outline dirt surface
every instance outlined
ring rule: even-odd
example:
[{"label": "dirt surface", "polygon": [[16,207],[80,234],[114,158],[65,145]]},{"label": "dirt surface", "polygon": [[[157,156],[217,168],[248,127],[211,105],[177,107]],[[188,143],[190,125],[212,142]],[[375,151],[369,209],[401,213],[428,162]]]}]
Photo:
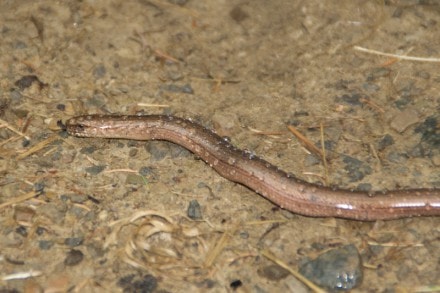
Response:
[{"label": "dirt surface", "polygon": [[[249,189],[227,181],[191,154],[169,143],[74,138],[60,135],[56,121],[87,113],[166,113],[191,118],[231,138],[235,145],[252,151],[276,165],[308,181],[348,188],[379,190],[401,188],[440,187],[440,141],[439,137],[440,87],[439,63],[397,59],[355,50],[355,46],[405,56],[440,58],[440,5],[435,1],[310,1],[0,1],[0,117],[3,121],[0,131],[0,206],[0,231],[0,289],[4,292],[38,292],[43,289],[47,292],[135,292],[308,292],[308,288],[288,273],[279,277],[266,272],[275,264],[262,255],[266,249],[295,270],[303,263],[329,249],[351,244],[357,248],[362,259],[363,280],[358,292],[413,292],[429,285],[440,285],[440,217],[406,219],[391,221],[366,222],[304,217],[281,210]],[[326,172],[322,162],[311,155],[287,129],[287,125],[293,125],[317,146],[321,145],[321,125],[327,148],[328,167]],[[201,220],[189,220],[186,210],[193,199],[200,204]],[[26,277],[4,278],[17,272],[36,276]],[[30,140],[23,139],[13,128],[24,133]],[[41,142],[41,147],[24,153]]]}]

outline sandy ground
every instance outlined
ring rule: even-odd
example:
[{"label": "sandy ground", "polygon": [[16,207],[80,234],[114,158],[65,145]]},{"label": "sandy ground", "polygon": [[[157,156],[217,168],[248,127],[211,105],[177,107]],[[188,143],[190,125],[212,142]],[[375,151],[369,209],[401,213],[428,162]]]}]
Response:
[{"label": "sandy ground", "polygon": [[[0,208],[0,291],[5,292],[73,291],[80,292],[132,292],[141,286],[145,292],[308,292],[307,288],[289,273],[279,278],[260,272],[274,264],[261,253],[267,249],[295,270],[303,263],[329,249],[349,244],[355,245],[363,261],[363,280],[358,292],[413,292],[429,285],[440,285],[440,217],[406,219],[391,221],[366,222],[304,217],[281,210],[249,189],[227,181],[194,156],[169,143],[86,139],[59,136],[57,121],[84,113],[166,113],[191,118],[231,138],[235,145],[251,150],[265,159],[305,180],[342,187],[378,190],[401,188],[440,187],[440,141],[439,137],[440,87],[439,63],[398,59],[355,50],[355,46],[405,56],[440,59],[440,5],[434,1],[319,1],[118,1],[0,1],[0,118],[4,121],[0,130],[0,203],[10,203]],[[293,125],[316,145],[320,146],[321,128],[327,145],[328,170],[287,130],[287,125]],[[195,199],[201,205],[202,220],[194,221],[187,217],[188,204]],[[28,273],[36,277],[4,280],[13,273]],[[25,133],[29,142],[11,129]],[[24,153],[41,142],[41,148]]]}]

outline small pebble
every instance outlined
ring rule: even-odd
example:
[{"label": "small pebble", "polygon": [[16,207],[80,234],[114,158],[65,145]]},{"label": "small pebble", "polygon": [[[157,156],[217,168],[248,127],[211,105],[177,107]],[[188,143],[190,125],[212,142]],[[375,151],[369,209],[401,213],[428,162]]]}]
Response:
[{"label": "small pebble", "polygon": [[24,76],[20,79],[15,82],[15,85],[21,90],[23,90],[31,86],[34,82],[39,84],[40,86],[44,85],[38,78],[37,76],[33,75],[26,75],[28,76]]},{"label": "small pebble", "polygon": [[422,136],[421,140],[425,143],[431,145],[434,149],[438,149],[440,146],[440,127],[438,126],[440,122],[440,115],[435,115],[429,117],[425,119],[425,121],[416,127],[415,132],[420,134],[421,132]]},{"label": "small pebble", "polygon": [[167,84],[169,85],[165,85],[161,86],[161,89],[166,91],[180,93],[190,94],[194,94],[194,92],[191,86],[192,85],[186,84],[181,86],[174,84]]},{"label": "small pebble", "polygon": [[64,264],[67,266],[74,266],[80,263],[84,258],[84,254],[79,250],[77,250],[73,249],[69,251],[64,261]]},{"label": "small pebble", "polygon": [[249,16],[249,14],[242,9],[241,6],[237,5],[230,11],[230,13],[229,14],[232,19],[238,23],[239,23],[248,18]]},{"label": "small pebble", "polygon": [[361,284],[363,276],[360,256],[355,246],[353,245],[346,245],[346,246],[326,252],[314,260],[306,263],[300,267],[300,273],[318,285],[331,290],[351,290]]},{"label": "small pebble", "polygon": [[151,154],[150,160],[155,161],[160,161],[164,159],[169,152],[169,144],[165,142],[158,143],[156,142],[146,142],[145,147],[146,151]]},{"label": "small pebble", "polygon": [[151,167],[143,166],[145,167],[141,167],[138,172],[141,176],[147,176],[155,173],[154,172],[154,171],[152,167]]},{"label": "small pebble", "polygon": [[394,140],[392,136],[389,134],[387,134],[381,138],[377,145],[377,149],[380,151],[385,149],[386,147],[394,144]]},{"label": "small pebble", "polygon": [[137,148],[134,148],[130,149],[129,153],[129,157],[133,158],[134,157],[137,155],[138,151],[138,150]]},{"label": "small pebble", "polygon": [[65,239],[64,242],[65,245],[71,247],[75,247],[81,245],[83,243],[84,239],[83,237],[70,237]]},{"label": "small pebble", "polygon": [[49,240],[40,240],[38,243],[39,248],[42,250],[49,250],[54,246],[54,242]]},{"label": "small pebble", "polygon": [[243,285],[242,281],[238,279],[239,280],[234,280],[230,283],[230,287],[234,290],[235,290]]},{"label": "small pebble", "polygon": [[362,183],[357,186],[357,190],[364,192],[370,192],[372,189],[372,185],[369,183]]},{"label": "small pebble", "polygon": [[360,101],[360,100],[362,97],[362,95],[360,94],[356,94],[348,95],[346,94],[341,97],[338,97],[339,99],[348,104],[351,105],[355,106],[362,105],[362,104]]},{"label": "small pebble", "polygon": [[125,184],[143,185],[145,185],[147,181],[146,180],[144,177],[138,174],[133,174],[131,173],[127,175],[125,182]]},{"label": "small pebble", "polygon": [[407,109],[403,111],[401,111],[393,117],[392,121],[391,119],[390,125],[393,129],[400,133],[404,132],[407,128],[416,123],[420,121],[419,120],[418,114],[415,110],[411,109]]},{"label": "small pebble", "polygon": [[87,195],[77,194],[72,194],[70,195],[69,195],[71,202],[76,203],[83,203],[85,202],[89,200],[87,199],[89,199]]},{"label": "small pebble", "polygon": [[85,147],[81,148],[80,153],[83,154],[91,154],[95,152],[96,151],[96,147],[94,146],[88,146],[90,147]]},{"label": "small pebble", "polygon": [[150,274],[147,274],[140,277],[137,277],[133,274],[120,278],[117,284],[119,287],[123,288],[123,292],[135,292],[150,293],[155,292],[156,289],[158,284],[157,278]]},{"label": "small pebble", "polygon": [[104,65],[102,64],[98,64],[100,65],[97,65],[93,71],[93,75],[98,79],[104,77],[106,73],[106,69]]},{"label": "small pebble", "polygon": [[194,220],[200,220],[203,218],[202,215],[201,207],[197,200],[191,200],[188,207],[187,212],[188,217]]},{"label": "small pebble", "polygon": [[389,76],[391,72],[391,69],[382,67],[378,68],[375,68],[368,74],[367,79],[368,81],[372,81],[377,79],[380,78]]},{"label": "small pebble", "polygon": [[85,171],[88,173],[92,175],[96,175],[102,172],[106,167],[105,165],[96,165],[94,166],[85,168]]},{"label": "small pebble", "polygon": [[347,172],[351,182],[355,182],[360,180],[364,178],[367,174],[368,175],[372,173],[372,168],[367,164],[366,163],[352,157],[348,156],[344,156],[343,161],[345,163],[345,167],[344,168]]},{"label": "small pebble", "polygon": [[20,226],[16,228],[15,232],[24,237],[27,237],[28,235],[28,233],[26,227]]},{"label": "small pebble", "polygon": [[258,270],[257,272],[260,277],[262,277],[272,281],[279,281],[287,277],[291,273],[285,269],[277,265],[269,265],[259,269]]}]

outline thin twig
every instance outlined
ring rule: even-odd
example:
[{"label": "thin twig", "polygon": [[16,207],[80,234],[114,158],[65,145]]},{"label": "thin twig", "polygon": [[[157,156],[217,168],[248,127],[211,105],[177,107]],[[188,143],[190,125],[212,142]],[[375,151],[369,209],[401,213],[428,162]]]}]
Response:
[{"label": "thin twig", "polygon": [[409,56],[394,54],[381,52],[376,50],[373,50],[358,46],[356,46],[352,47],[356,50],[363,52],[384,56],[396,58],[402,60],[414,61],[427,62],[440,62],[440,58],[429,58],[421,57]]},{"label": "thin twig", "polygon": [[323,160],[324,158],[322,151],[318,148],[306,137],[298,130],[292,125],[288,125],[287,127],[290,131],[307,149],[316,155]]}]

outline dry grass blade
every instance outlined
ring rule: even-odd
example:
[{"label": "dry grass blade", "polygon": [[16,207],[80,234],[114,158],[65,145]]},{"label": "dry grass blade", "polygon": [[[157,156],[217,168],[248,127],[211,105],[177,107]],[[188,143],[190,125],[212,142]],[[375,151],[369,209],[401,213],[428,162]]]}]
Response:
[{"label": "dry grass blade", "polygon": [[353,48],[358,51],[367,53],[396,58],[402,60],[414,61],[425,62],[440,62],[440,58],[428,58],[422,57],[408,56],[395,54],[380,52],[382,51],[373,50],[365,48],[358,46],[354,46]]},{"label": "dry grass blade", "polygon": [[13,280],[24,279],[40,276],[42,275],[42,271],[32,270],[27,272],[23,272],[15,273],[11,274],[0,277],[0,280],[5,281]]},{"label": "dry grass blade", "polygon": [[1,119],[0,120],[0,128],[3,127],[5,127],[17,134],[23,137],[28,140],[30,140],[30,138],[12,126],[7,122]]},{"label": "dry grass blade", "polygon": [[221,252],[226,245],[230,238],[230,235],[233,235],[236,231],[238,229],[238,225],[237,225],[230,231],[225,231],[218,242],[216,246],[210,251],[207,254],[204,264],[207,268],[211,267],[215,260]]},{"label": "dry grass blade", "polygon": [[58,135],[56,133],[45,140],[38,143],[25,152],[17,156],[17,160],[23,159],[24,158],[42,149],[48,145],[49,144],[59,139],[60,139]]},{"label": "dry grass blade", "polygon": [[36,191],[32,191],[27,193],[26,193],[2,204],[0,204],[0,209],[1,209],[7,206],[11,205],[27,200],[36,196],[40,194],[41,193]]},{"label": "dry grass blade", "polygon": [[168,108],[171,106],[168,104],[160,104],[144,103],[138,103],[137,105],[140,107],[144,107],[161,108]]}]

